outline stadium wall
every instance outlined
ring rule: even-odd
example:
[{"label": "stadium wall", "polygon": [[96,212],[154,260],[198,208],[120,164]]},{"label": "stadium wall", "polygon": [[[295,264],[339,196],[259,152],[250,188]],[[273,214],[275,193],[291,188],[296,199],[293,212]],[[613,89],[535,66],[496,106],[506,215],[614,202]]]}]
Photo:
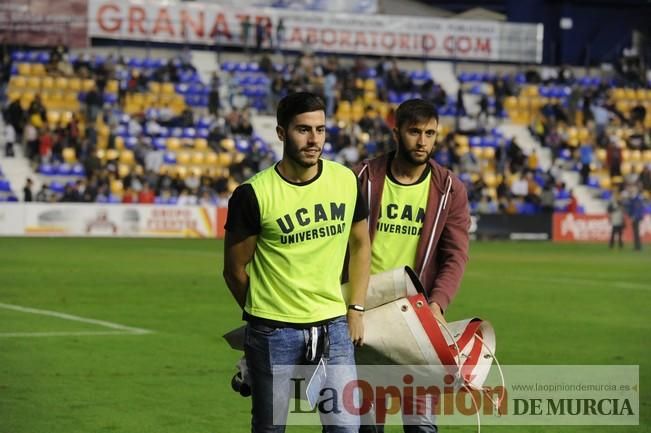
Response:
[{"label": "stadium wall", "polygon": [[[7,203],[0,205],[0,236],[101,237],[203,238],[208,239],[223,238],[227,209],[223,207],[207,206],[112,204],[30,203]],[[533,215],[474,215],[470,232],[473,239],[533,240],[563,242],[605,242],[609,240],[611,227],[606,214],[588,215],[564,213]],[[643,243],[651,243],[651,215],[646,215],[640,226]],[[627,221],[624,237],[625,242],[632,241],[632,224]]]},{"label": "stadium wall", "polygon": [[185,206],[106,204],[13,203],[0,205],[0,236],[44,236],[63,237],[67,236],[84,237],[146,237],[169,238],[205,238],[210,239],[223,238],[226,209],[213,206]]}]

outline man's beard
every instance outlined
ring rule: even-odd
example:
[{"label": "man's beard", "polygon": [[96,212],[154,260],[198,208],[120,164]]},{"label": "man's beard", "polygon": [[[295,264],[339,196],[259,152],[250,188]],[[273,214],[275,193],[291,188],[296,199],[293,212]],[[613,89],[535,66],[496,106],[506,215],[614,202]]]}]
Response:
[{"label": "man's beard", "polygon": [[398,136],[397,151],[398,156],[403,160],[415,166],[419,166],[425,164],[428,160],[432,158],[434,152],[435,146],[432,147],[432,151],[425,155],[421,157],[417,157],[411,152],[406,150],[402,137]]},{"label": "man's beard", "polygon": [[299,149],[297,145],[294,143],[290,137],[286,137],[284,145],[284,154],[291,160],[298,165],[304,168],[309,168],[317,164],[320,157],[321,157],[323,150],[323,146],[322,146],[317,158],[314,162],[303,160],[304,156],[301,150],[307,149],[313,147],[318,148],[318,146],[307,146],[303,149]]}]

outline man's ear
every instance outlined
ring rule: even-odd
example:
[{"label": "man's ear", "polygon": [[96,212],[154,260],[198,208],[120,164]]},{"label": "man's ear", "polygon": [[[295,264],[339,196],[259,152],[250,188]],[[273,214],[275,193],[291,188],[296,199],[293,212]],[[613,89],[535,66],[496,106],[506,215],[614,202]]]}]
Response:
[{"label": "man's ear", "polygon": [[392,135],[395,142],[398,143],[399,141],[399,132],[397,127],[393,127],[391,131],[392,131]]},{"label": "man's ear", "polygon": [[284,142],[285,140],[285,131],[283,127],[279,126],[276,127],[276,132],[278,137],[281,142]]}]

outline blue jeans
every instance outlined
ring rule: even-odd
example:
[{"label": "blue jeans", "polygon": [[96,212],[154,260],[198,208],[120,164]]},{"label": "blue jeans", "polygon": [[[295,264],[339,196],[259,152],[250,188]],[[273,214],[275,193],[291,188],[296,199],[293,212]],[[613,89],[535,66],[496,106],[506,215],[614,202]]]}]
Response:
[{"label": "blue jeans", "polygon": [[[307,346],[310,339],[310,330],[287,328],[273,328],[262,325],[249,323],[246,328],[245,344],[244,346],[252,393],[252,433],[284,433],[290,397],[295,384],[289,380],[298,367],[306,363]],[[338,366],[336,374],[328,374],[324,386],[341,390],[342,384],[357,379],[354,358],[354,349],[349,336],[348,325],[345,316],[333,320],[326,325],[329,342],[329,352],[324,358],[329,366]],[[358,433],[360,419],[344,410],[338,414],[325,416],[320,414],[325,433]],[[341,366],[350,366],[342,375]],[[278,392],[279,384],[288,392]],[[337,405],[342,408],[341,392]],[[324,332],[319,328],[319,336]]]}]

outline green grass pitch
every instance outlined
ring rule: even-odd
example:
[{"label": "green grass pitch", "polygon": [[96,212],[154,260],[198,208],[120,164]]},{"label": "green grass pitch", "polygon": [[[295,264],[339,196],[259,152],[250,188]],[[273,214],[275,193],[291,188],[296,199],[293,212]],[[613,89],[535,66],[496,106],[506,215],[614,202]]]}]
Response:
[{"label": "green grass pitch", "polygon": [[[116,331],[100,325],[0,308],[0,334],[25,333],[20,336],[0,336],[0,433],[89,433],[112,432],[137,433],[248,433],[250,400],[241,398],[229,389],[238,354],[230,350],[220,336],[240,323],[240,315],[221,277],[223,243],[216,240],[80,239],[0,238],[0,303],[52,311],[154,331],[148,335],[123,332],[107,335],[92,334],[98,331]],[[506,433],[563,432],[645,433],[651,431],[651,256],[650,252],[610,251],[603,245],[559,245],[547,243],[472,243],[471,257],[460,293],[447,314],[449,321],[475,315],[491,320],[496,330],[499,358],[502,364],[640,364],[640,425],[619,427],[505,427],[483,426],[481,431]],[[442,427],[441,432],[474,432],[473,426]],[[288,432],[320,432],[320,427],[288,427]],[[30,337],[24,335],[36,332],[60,332],[66,335]],[[403,431],[398,426],[386,427],[389,433]]]}]

